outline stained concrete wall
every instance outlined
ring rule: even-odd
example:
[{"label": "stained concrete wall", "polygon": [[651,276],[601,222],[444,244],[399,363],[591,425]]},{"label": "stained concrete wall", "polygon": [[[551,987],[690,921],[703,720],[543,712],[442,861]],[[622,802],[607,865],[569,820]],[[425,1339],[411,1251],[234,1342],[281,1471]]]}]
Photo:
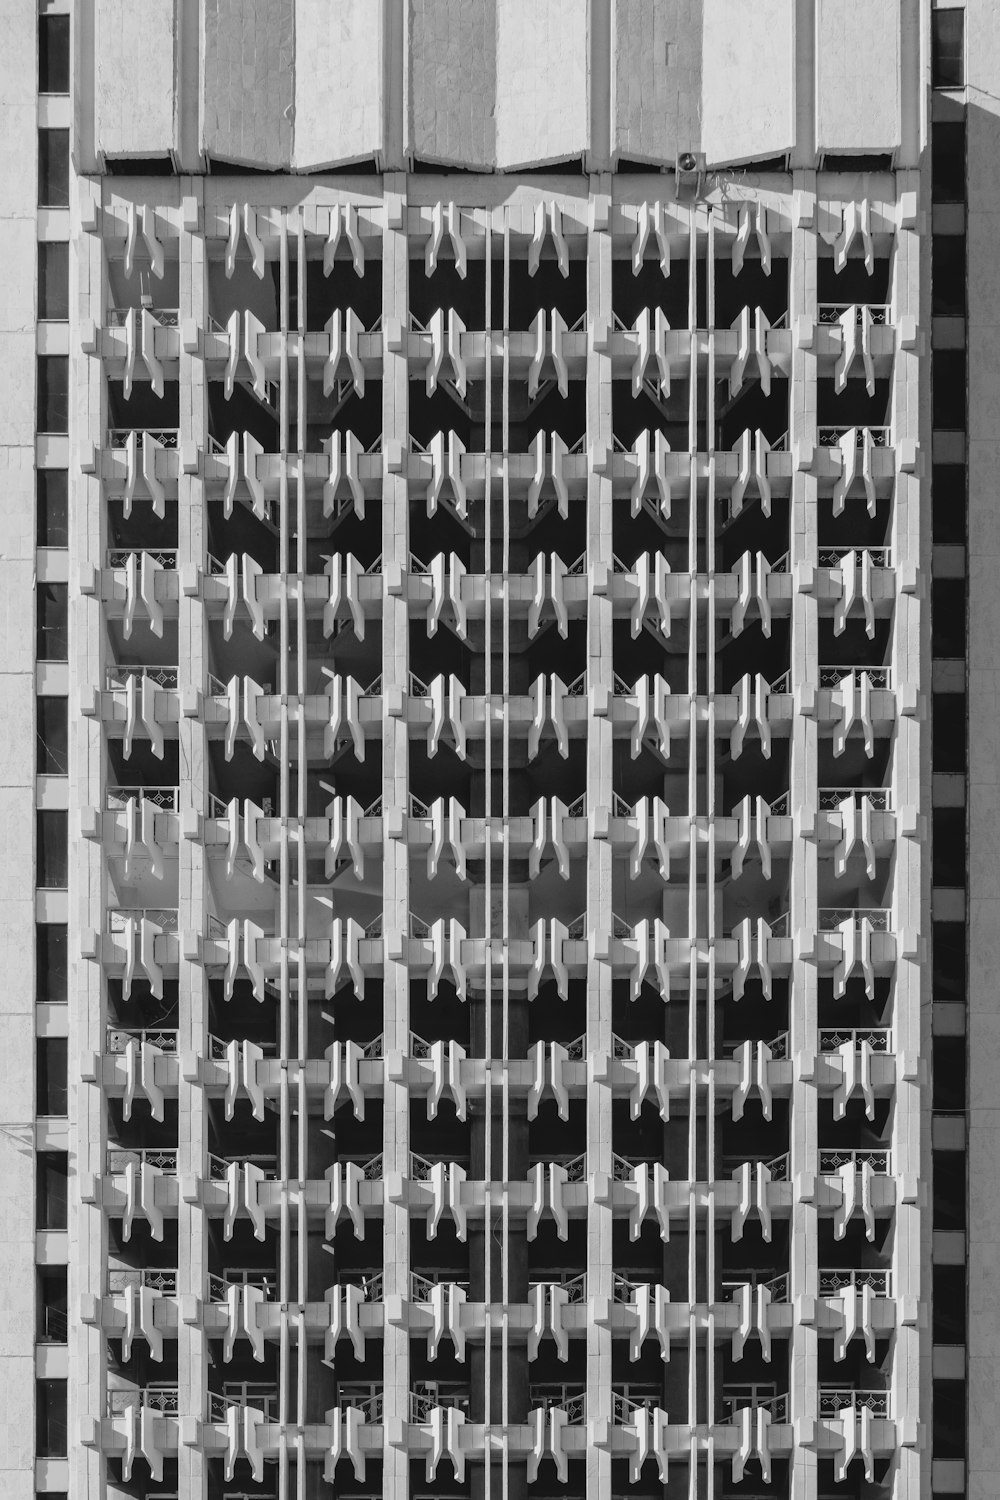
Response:
[{"label": "stained concrete wall", "polygon": [[672,165],[679,153],[699,150],[701,135],[702,41],[702,0],[614,0],[612,15],[611,133],[612,150],[619,157]]},{"label": "stained concrete wall", "polygon": [[371,0],[340,0],[333,6],[326,0],[295,0],[295,61],[294,166],[304,171],[372,158],[382,153],[383,137],[382,7]]},{"label": "stained concrete wall", "polygon": [[795,0],[705,0],[702,68],[703,90],[703,145],[708,167],[779,155],[790,149],[794,142]]},{"label": "stained concrete wall", "polygon": [[816,145],[820,152],[881,153],[894,151],[900,143],[900,55],[901,21],[899,0],[816,0]]},{"label": "stained concrete wall", "polygon": [[407,105],[405,126],[407,151],[427,160],[473,167],[491,167],[495,161],[496,143],[496,0],[408,0],[406,77]]},{"label": "stained concrete wall", "polygon": [[202,46],[203,50],[202,143],[205,152],[225,160],[275,169],[287,168],[291,165],[295,0],[204,0]]},{"label": "stained concrete wall", "polygon": [[95,137],[98,150],[110,156],[150,157],[164,155],[175,147],[175,0],[144,0],[140,7],[131,0],[95,0]]},{"label": "stained concrete wall", "polygon": [[497,0],[496,63],[497,70],[496,165],[503,170],[531,166],[580,156],[589,143],[588,42],[588,0]]}]

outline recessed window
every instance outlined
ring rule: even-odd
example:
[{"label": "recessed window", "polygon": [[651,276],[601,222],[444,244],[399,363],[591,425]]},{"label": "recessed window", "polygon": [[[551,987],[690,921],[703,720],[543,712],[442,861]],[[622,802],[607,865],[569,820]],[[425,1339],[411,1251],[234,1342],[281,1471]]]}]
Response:
[{"label": "recessed window", "polygon": [[934,1003],[966,1004],[966,926],[959,922],[934,922],[932,929],[932,990]]},{"label": "recessed window", "polygon": [[936,1112],[963,1113],[966,1107],[966,1089],[967,1067],[966,1040],[964,1036],[934,1036],[932,1047],[932,1107]]},{"label": "recessed window", "polygon": [[37,361],[37,430],[44,434],[68,434],[68,385],[69,363],[67,356],[57,355],[41,355]]},{"label": "recessed window", "polygon": [[38,1230],[66,1230],[68,1223],[68,1154],[64,1152],[43,1152],[37,1152],[36,1212]]},{"label": "recessed window", "polygon": [[68,775],[68,700],[63,697],[39,696],[36,705],[36,771],[38,775],[63,776]]},{"label": "recessed window", "polygon": [[934,1380],[932,1392],[932,1453],[934,1459],[964,1459],[967,1430],[967,1398],[965,1382],[958,1380]]},{"label": "recessed window", "polygon": [[932,884],[937,887],[963,887],[965,883],[966,865],[966,820],[964,807],[938,807],[933,809],[932,819],[933,829],[932,852]]},{"label": "recessed window", "polygon": [[36,883],[39,889],[66,889],[68,880],[68,814],[63,810],[39,810],[36,814]]},{"label": "recessed window", "polygon": [[932,194],[934,202],[945,203],[964,202],[965,193],[965,165],[966,135],[964,121],[934,121],[931,138]]},{"label": "recessed window", "polygon": [[931,10],[932,40],[932,84],[934,88],[951,89],[964,87],[965,78],[964,53],[964,9],[957,8]]},{"label": "recessed window", "polygon": [[37,1003],[66,1004],[68,997],[68,936],[66,924],[57,923],[37,923],[36,928],[36,999]]},{"label": "recessed window", "polygon": [[936,1265],[933,1267],[932,1296],[933,1343],[938,1344],[964,1344],[966,1340],[966,1299],[967,1293],[965,1267]]},{"label": "recessed window", "polygon": [[68,1333],[67,1271],[65,1267],[45,1267],[38,1271],[38,1327],[37,1332],[39,1341],[66,1344]]},{"label": "recessed window", "polygon": [[64,470],[38,470],[36,474],[36,544],[40,547],[65,548],[68,544],[68,473]]},{"label": "recessed window", "polygon": [[935,430],[964,430],[966,425],[966,354],[964,349],[937,350],[932,354],[932,425]]},{"label": "recessed window", "polygon": [[51,1117],[66,1116],[68,1112],[68,1044],[66,1038],[40,1038],[37,1043],[36,1062],[36,1113],[40,1116]]},{"label": "recessed window", "polygon": [[931,622],[932,630],[932,656],[937,659],[959,659],[965,657],[966,631],[966,584],[963,578],[934,578],[932,582],[931,592],[932,606]]},{"label": "recessed window", "polygon": [[70,81],[70,16],[61,14],[41,16],[39,20],[39,50],[38,54],[39,76],[39,92],[43,94],[68,94]]},{"label": "recessed window", "polygon": [[932,313],[941,316],[964,316],[966,300],[966,242],[964,236],[933,235],[932,240]]},{"label": "recessed window", "polygon": [[933,541],[937,544],[966,544],[966,518],[967,514],[965,469],[963,465],[934,465],[932,475],[932,517]]},{"label": "recessed window", "polygon": [[36,654],[39,661],[66,661],[68,657],[68,586],[64,584],[39,582],[36,586],[37,623],[36,638]]},{"label": "recessed window", "polygon": [[38,244],[38,318],[47,321],[63,321],[68,319],[69,313],[68,263],[69,247],[66,242],[43,242]]},{"label": "recessed window", "polygon": [[933,1229],[938,1232],[964,1231],[966,1227],[966,1158],[964,1152],[952,1151],[937,1151],[932,1154],[933,1166]]},{"label": "recessed window", "polygon": [[41,1458],[67,1457],[67,1380],[37,1379],[36,1384],[36,1457]]},{"label": "recessed window", "polygon": [[964,773],[966,768],[966,747],[967,731],[965,694],[935,693],[932,697],[932,748],[933,770],[938,773]]},{"label": "recessed window", "polygon": [[38,156],[38,195],[39,207],[69,207],[69,131],[64,129],[43,129],[39,131]]}]

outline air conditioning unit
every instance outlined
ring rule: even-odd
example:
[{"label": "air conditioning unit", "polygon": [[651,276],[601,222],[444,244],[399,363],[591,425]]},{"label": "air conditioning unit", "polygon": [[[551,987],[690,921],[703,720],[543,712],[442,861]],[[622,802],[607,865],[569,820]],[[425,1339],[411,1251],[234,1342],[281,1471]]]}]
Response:
[{"label": "air conditioning unit", "polygon": [[696,193],[700,190],[705,174],[705,154],[688,151],[677,153],[675,169],[678,192],[686,192]]}]

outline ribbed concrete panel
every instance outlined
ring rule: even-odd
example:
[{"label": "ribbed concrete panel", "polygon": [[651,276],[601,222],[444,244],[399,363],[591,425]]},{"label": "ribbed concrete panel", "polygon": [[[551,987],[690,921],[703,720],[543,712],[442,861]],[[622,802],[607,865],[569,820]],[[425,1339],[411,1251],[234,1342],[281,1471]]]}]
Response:
[{"label": "ribbed concrete panel", "polygon": [[470,167],[491,167],[495,160],[496,137],[494,119],[496,95],[496,0],[409,0],[406,147],[417,158]]},{"label": "ribbed concrete panel", "polygon": [[97,0],[95,11],[95,137],[98,150],[109,156],[153,157],[168,153],[175,145],[175,0],[145,0],[140,8],[127,0]]},{"label": "ribbed concrete panel", "polygon": [[500,169],[511,169],[579,156],[587,147],[589,138],[587,0],[497,0],[497,108],[496,161]]},{"label": "ribbed concrete panel", "polygon": [[756,0],[749,6],[742,0],[705,0],[703,44],[703,148],[709,166],[772,157],[790,149],[794,140],[794,0]]},{"label": "ribbed concrete panel", "polygon": [[[816,61],[816,140],[819,151],[863,153],[893,151],[900,143],[900,0],[817,0]],[[858,37],[865,36],[864,47],[858,46]]]},{"label": "ribbed concrete panel", "polygon": [[702,0],[615,0],[612,16],[612,147],[616,154],[645,162],[674,162],[679,151],[697,151],[703,134],[699,108],[702,100]]},{"label": "ribbed concrete panel", "polygon": [[288,168],[291,164],[294,48],[294,0],[206,0],[203,15],[202,145],[205,151],[220,159],[266,168]]},{"label": "ribbed concrete panel", "polygon": [[295,92],[294,167],[305,171],[373,157],[381,153],[383,110],[382,63],[382,6],[369,0],[342,0],[334,7],[325,0],[295,0]]},{"label": "ribbed concrete panel", "polygon": [[702,51],[702,0],[615,0],[612,16],[612,147],[617,156],[636,160],[672,164],[679,152],[699,149]]}]

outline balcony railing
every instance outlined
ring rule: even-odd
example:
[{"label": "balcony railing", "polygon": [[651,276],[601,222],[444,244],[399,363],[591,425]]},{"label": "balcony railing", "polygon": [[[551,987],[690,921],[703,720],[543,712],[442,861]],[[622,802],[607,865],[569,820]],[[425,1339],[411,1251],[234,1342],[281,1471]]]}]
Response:
[{"label": "balcony railing", "polygon": [[342,1285],[357,1285],[361,1287],[364,1302],[377,1303],[384,1301],[384,1276],[382,1271],[373,1271],[365,1272],[352,1270],[339,1273],[338,1282]]},{"label": "balcony railing", "polygon": [[890,431],[889,426],[861,426],[837,425],[835,426],[821,426],[818,430],[818,439],[821,447],[836,447],[844,435],[854,430],[856,434],[856,443],[859,447],[863,445],[865,432],[870,433],[874,447],[890,447],[889,437]]},{"label": "balcony railing", "polygon": [[177,567],[178,549],[174,548],[116,548],[106,551],[106,566],[111,569],[123,568],[127,566],[129,557],[135,556],[139,563],[144,555],[148,555],[165,570],[175,571]]},{"label": "balcony railing", "polygon": [[586,1401],[585,1389],[579,1384],[533,1384],[529,1385],[529,1408],[548,1410],[556,1406],[565,1411],[570,1425],[579,1425],[585,1421]]},{"label": "balcony railing", "polygon": [[855,1148],[835,1149],[830,1148],[819,1150],[819,1173],[824,1174],[836,1174],[844,1166],[852,1163],[858,1171],[866,1162],[876,1174],[888,1174],[890,1170],[890,1153],[889,1149],[873,1148]]},{"label": "balcony railing", "polygon": [[891,564],[891,549],[887,547],[869,547],[862,544],[853,548],[844,546],[820,549],[818,556],[819,567],[836,568],[840,566],[842,558],[853,552],[857,554],[867,553],[874,568],[889,568]]},{"label": "balcony railing", "polygon": [[130,438],[134,432],[137,438],[141,438],[144,432],[148,431],[151,438],[163,448],[174,449],[178,448],[179,429],[150,429],[110,428],[107,434],[107,445],[109,449],[120,450],[126,447]]},{"label": "balcony railing", "polygon": [[470,1396],[466,1387],[447,1383],[415,1382],[409,1393],[409,1422],[420,1425],[430,1422],[431,1414],[435,1408],[454,1408],[468,1415],[470,1410]]},{"label": "balcony railing", "polygon": [[339,1409],[343,1412],[352,1407],[360,1411],[365,1422],[370,1425],[380,1425],[383,1420],[383,1385],[374,1383],[362,1384],[341,1384],[338,1402]]},{"label": "balcony railing", "polygon": [[730,1174],[748,1163],[753,1166],[759,1163],[769,1168],[772,1182],[788,1181],[789,1159],[787,1152],[772,1158],[767,1158],[756,1156],[751,1156],[741,1153],[725,1153],[723,1157],[724,1170]]},{"label": "balcony railing", "polygon": [[565,1271],[558,1271],[529,1280],[529,1289],[539,1286],[556,1285],[566,1290],[569,1304],[584,1304],[587,1300],[587,1272]]},{"label": "balcony railing", "polygon": [[874,690],[890,690],[892,685],[892,677],[891,668],[887,666],[867,666],[855,664],[831,664],[819,666],[819,684],[821,688],[837,689],[849,677],[852,681],[859,680],[862,675],[867,676],[870,688]]},{"label": "balcony railing", "polygon": [[271,1384],[248,1382],[227,1382],[222,1393],[209,1392],[209,1419],[214,1422],[226,1422],[227,1411],[233,1407],[254,1409],[262,1412],[266,1421],[276,1421],[278,1417],[279,1402],[277,1388]]},{"label": "balcony railing", "polygon": [[110,1175],[123,1174],[130,1164],[140,1167],[144,1164],[156,1168],[169,1175],[176,1175],[178,1153],[176,1148],[109,1148],[107,1152],[107,1170]]},{"label": "balcony railing", "polygon": [[113,1056],[123,1055],[126,1051],[129,1041],[134,1040],[140,1045],[147,1042],[155,1046],[163,1053],[176,1053],[178,1049],[178,1028],[121,1028],[109,1025],[106,1030],[106,1054]]},{"label": "balcony railing", "polygon": [[769,1288],[772,1302],[788,1302],[789,1280],[788,1273],[784,1272],[768,1277],[765,1271],[754,1269],[748,1269],[744,1271],[729,1270],[721,1277],[721,1286],[723,1293],[731,1294],[747,1283],[754,1287],[759,1285]]},{"label": "balcony railing", "polygon": [[869,315],[873,324],[881,326],[887,323],[890,313],[890,305],[880,304],[861,304],[819,303],[818,308],[818,322],[822,325],[837,324],[843,315],[851,310],[852,305],[856,314],[855,323],[860,326],[863,321],[865,310]]},{"label": "balcony railing", "polygon": [[115,786],[107,788],[106,797],[106,806],[109,811],[124,811],[129,802],[146,800],[151,802],[162,811],[177,812],[179,798],[179,786],[150,786],[138,785],[136,786]]},{"label": "balcony railing", "polygon": [[889,1393],[885,1391],[829,1387],[820,1386],[819,1395],[819,1418],[835,1418],[845,1409],[867,1407],[875,1418],[888,1418],[890,1406]]},{"label": "balcony railing", "polygon": [[113,307],[108,308],[106,316],[106,326],[113,327],[121,327],[125,326],[130,313],[135,313],[137,317],[143,312],[148,312],[161,327],[177,327],[179,323],[179,309],[151,306],[139,308]]},{"label": "balcony railing", "polygon": [[121,934],[126,932],[129,918],[137,920],[145,919],[149,921],[163,933],[176,933],[178,929],[178,910],[161,908],[109,908],[107,913],[108,921],[108,932],[112,934]]},{"label": "balcony railing", "polygon": [[874,811],[883,812],[891,810],[891,792],[889,788],[846,787],[828,787],[819,789],[818,797],[820,811],[836,811],[846,800],[852,800],[859,805],[864,798],[868,799]]},{"label": "balcony railing", "polygon": [[68,1341],[68,1315],[67,1310],[47,1305],[42,1308],[42,1337],[45,1342],[64,1344]]},{"label": "balcony railing", "polygon": [[873,1052],[886,1053],[891,1052],[891,1028],[847,1028],[821,1028],[819,1032],[819,1047],[821,1053],[834,1053],[847,1042],[851,1042],[856,1050],[863,1042],[867,1042]]},{"label": "balcony railing", "polygon": [[148,1288],[166,1295],[175,1295],[177,1291],[178,1273],[177,1268],[120,1268],[109,1270],[107,1282],[109,1295],[120,1294],[132,1286]]},{"label": "balcony railing", "polygon": [[850,924],[856,929],[860,928],[863,921],[868,921],[873,931],[882,932],[890,932],[891,911],[887,908],[849,907],[820,907],[817,916],[817,931],[828,933],[837,932],[843,925]]},{"label": "balcony railing", "polygon": [[874,1270],[821,1268],[819,1272],[819,1296],[824,1297],[835,1297],[844,1287],[853,1286],[858,1290],[866,1286],[870,1287],[874,1296],[888,1298],[891,1294],[891,1270],[873,1269]]},{"label": "balcony railing", "polygon": [[613,1423],[617,1426],[634,1425],[634,1413],[643,1409],[649,1410],[662,1404],[661,1390],[654,1385],[630,1384],[624,1385],[612,1385],[612,1399]]},{"label": "balcony railing", "polygon": [[143,1406],[167,1415],[177,1414],[179,1410],[179,1393],[177,1385],[157,1384],[150,1384],[145,1387],[113,1390],[108,1393],[108,1415],[112,1417],[124,1414],[132,1407]]},{"label": "balcony railing", "polygon": [[787,1422],[788,1393],[776,1393],[774,1383],[749,1383],[742,1385],[728,1385],[723,1388],[722,1400],[723,1420],[732,1420],[741,1409],[762,1407],[771,1413],[772,1423],[783,1423]]},{"label": "balcony railing", "polygon": [[225,1301],[230,1285],[260,1287],[268,1300],[276,1298],[278,1289],[278,1274],[273,1268],[228,1267],[220,1274],[209,1272],[210,1297],[214,1301]]},{"label": "balcony railing", "polygon": [[208,1156],[210,1180],[224,1181],[231,1166],[253,1165],[259,1167],[268,1179],[277,1178],[278,1159],[276,1154],[260,1154],[248,1153],[225,1157],[209,1152]]},{"label": "balcony railing", "polygon": [[106,667],[106,687],[108,691],[124,690],[130,678],[139,679],[148,678],[158,687],[165,690],[176,690],[179,682],[179,671],[177,665],[151,664],[113,664]]}]

